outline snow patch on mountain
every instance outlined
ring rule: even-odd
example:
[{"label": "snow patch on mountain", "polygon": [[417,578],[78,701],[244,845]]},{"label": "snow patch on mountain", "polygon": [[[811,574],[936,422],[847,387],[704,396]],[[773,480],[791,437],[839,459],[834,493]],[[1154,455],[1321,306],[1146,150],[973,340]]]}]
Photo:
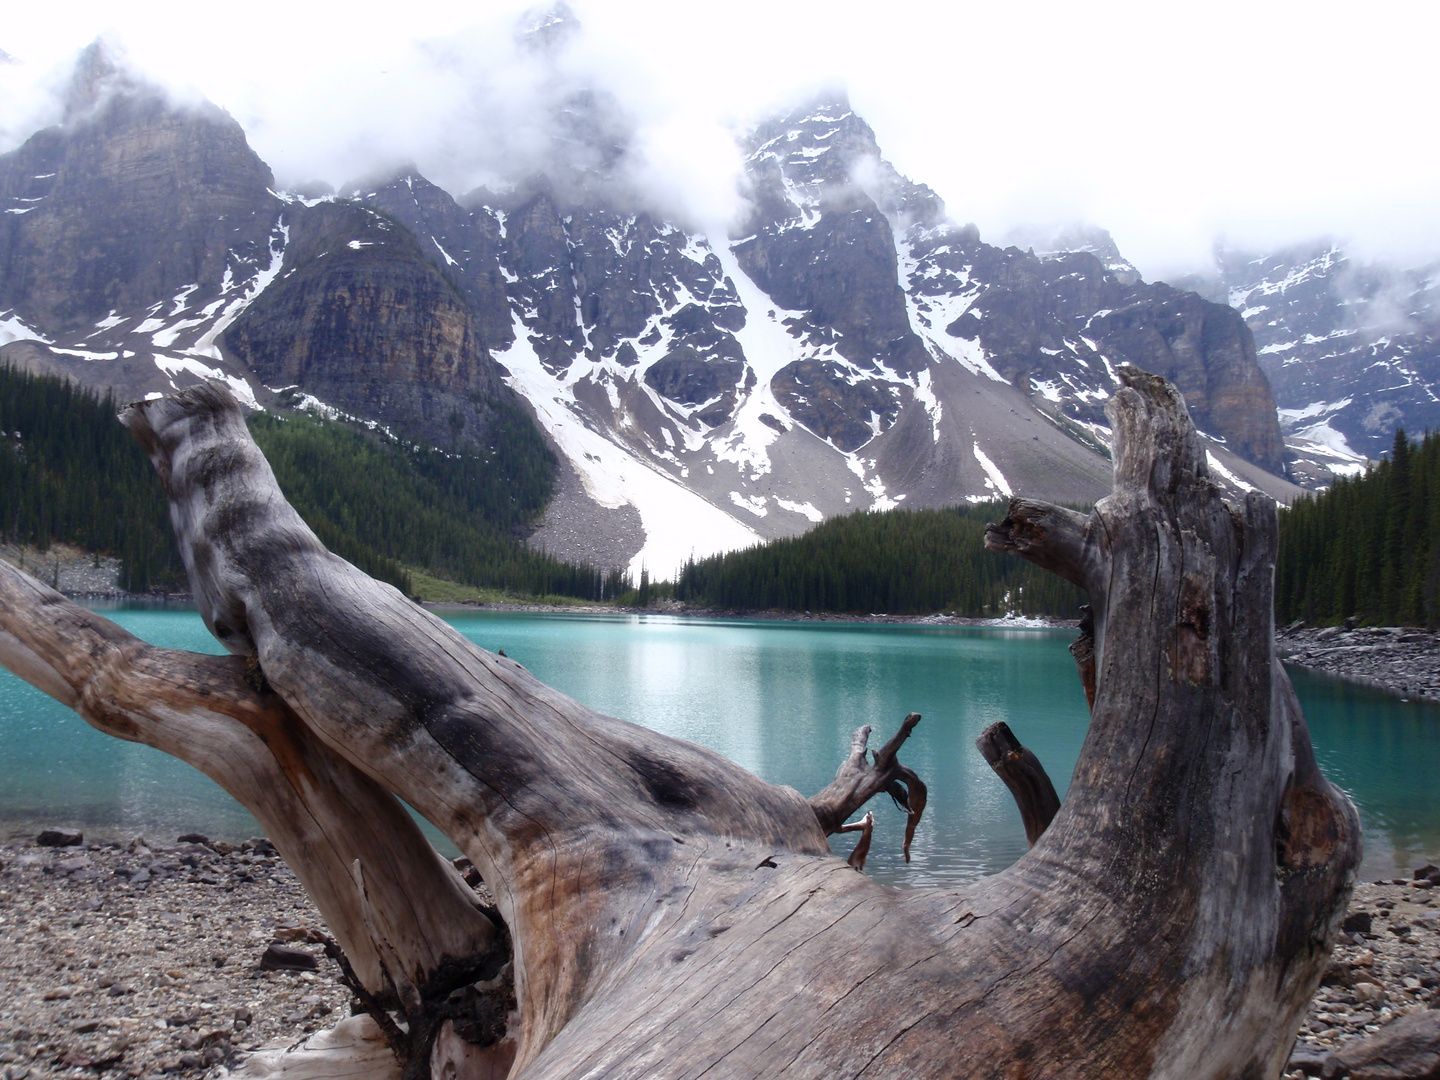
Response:
[{"label": "snow patch on mountain", "polygon": [[734,332],[755,380],[755,385],[745,396],[730,423],[728,432],[712,441],[712,449],[716,460],[733,463],[755,481],[773,470],[768,448],[791,423],[788,413],[775,398],[771,385],[776,372],[802,355],[801,343],[782,325],[786,319],[797,319],[804,314],[779,309],[741,268],[729,244],[721,243],[714,246],[726,277],[736,290],[746,313],[745,326]]},{"label": "snow patch on mountain", "polygon": [[1248,493],[1255,491],[1255,487],[1247,482],[1225,467],[1212,451],[1207,449],[1207,464],[1213,472],[1228,482],[1233,487],[1243,492]]},{"label": "snow patch on mountain", "polygon": [[[243,291],[233,300],[225,304],[220,315],[187,351],[196,356],[208,356],[217,360],[222,359],[216,340],[261,293],[275,281],[283,268],[285,252],[290,238],[290,226],[282,219],[277,222],[268,244],[269,263],[243,284]],[[227,266],[221,287],[221,299],[242,286],[235,278],[231,267]]]},{"label": "snow patch on mountain", "polygon": [[629,562],[630,573],[637,579],[646,567],[658,577],[669,577],[691,557],[700,558],[757,544],[761,538],[756,532],[587,425],[574,394],[574,380],[552,372],[539,359],[521,320],[517,318],[515,342],[495,357],[512,373],[506,382],[530,402],[541,425],[578,472],[587,494],[600,506],[614,508],[629,504],[639,512],[646,535],[644,544]]},{"label": "snow patch on mountain", "polygon": [[973,445],[973,455],[982,468],[986,476],[986,486],[993,489],[1000,495],[1008,498],[1013,495],[1013,490],[1001,471],[981,449],[979,442],[975,441]]},{"label": "snow patch on mountain", "polygon": [[810,502],[797,502],[775,496],[774,500],[776,504],[785,510],[802,515],[811,522],[817,524],[824,520],[824,514]]},{"label": "snow patch on mountain", "polygon": [[179,389],[174,380],[175,375],[186,373],[202,379],[220,381],[226,384],[240,403],[252,409],[260,408],[253,389],[246,380],[215,367],[210,367],[190,357],[170,357],[157,355],[154,359],[156,366],[170,378],[172,388]]},{"label": "snow patch on mountain", "polygon": [[0,311],[0,346],[16,341],[36,341],[47,344],[52,341],[28,325],[16,315],[11,311]]}]

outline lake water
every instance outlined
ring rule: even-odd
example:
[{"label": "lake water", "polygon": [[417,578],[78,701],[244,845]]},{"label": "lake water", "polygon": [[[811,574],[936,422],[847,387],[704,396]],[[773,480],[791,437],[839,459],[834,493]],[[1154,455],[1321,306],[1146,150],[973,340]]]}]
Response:
[{"label": "lake water", "polygon": [[[974,749],[973,740],[988,724],[1004,719],[1039,756],[1062,792],[1080,750],[1088,715],[1068,647],[1074,631],[823,623],[710,621],[658,616],[593,616],[484,612],[448,616],[457,629],[488,650],[502,649],[543,680],[592,707],[713,748],[769,780],[812,793],[830,781],[857,725],[873,724],[872,745],[881,745],[908,711],[925,716],[900,755],[929,785],[930,801],[907,867],[899,853],[904,816],[883,797],[874,803],[878,827],[867,871],[892,883],[951,883],[998,871],[1025,851],[1023,831],[1009,794]],[[30,835],[37,823],[78,824],[98,834],[126,837],[142,833],[167,839],[192,830],[230,839],[256,835],[257,823],[213,783],[177,759],[94,732],[68,709],[0,670],[0,833]],[[1390,877],[1440,851],[1440,711],[1330,679],[1293,672],[1323,768],[1358,804],[1366,834],[1365,877]],[[159,646],[221,652],[194,612],[122,609],[105,612],[133,633]],[[836,851],[848,851],[852,838],[838,837]]]}]

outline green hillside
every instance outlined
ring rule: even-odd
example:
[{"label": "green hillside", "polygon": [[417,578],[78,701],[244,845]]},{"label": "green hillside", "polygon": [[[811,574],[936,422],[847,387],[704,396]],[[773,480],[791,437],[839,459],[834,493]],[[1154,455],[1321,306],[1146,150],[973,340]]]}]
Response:
[{"label": "green hillside", "polygon": [[122,587],[138,591],[177,586],[184,576],[172,538],[167,511],[153,468],[125,429],[115,420],[116,404],[58,379],[32,376],[0,367],[0,534],[9,541],[45,547],[62,540],[93,551],[116,555],[123,558]]},{"label": "green hillside", "polygon": [[1083,592],[1056,576],[1015,557],[995,555],[983,550],[985,523],[1002,519],[1007,511],[1004,501],[938,510],[861,512],[823,522],[801,536],[686,564],[674,585],[674,596],[687,604],[733,610],[774,609],[847,613],[923,614],[943,611],[971,617],[999,616],[1007,612],[1072,618],[1085,600]]},{"label": "green hillside", "polygon": [[[503,415],[488,446],[453,454],[408,446],[347,424],[297,415],[255,414],[249,424],[288,499],[328,547],[368,572],[410,592],[412,567],[431,576],[521,595],[558,595],[589,599],[610,598],[632,587],[625,574],[559,561],[524,547],[515,538],[544,508],[553,484],[554,458],[532,426],[517,412]],[[123,558],[121,587],[134,591],[184,588],[184,574],[173,539],[161,488],[148,461],[116,419],[117,403],[62,380],[0,369],[0,537],[45,548],[57,540]]]}]

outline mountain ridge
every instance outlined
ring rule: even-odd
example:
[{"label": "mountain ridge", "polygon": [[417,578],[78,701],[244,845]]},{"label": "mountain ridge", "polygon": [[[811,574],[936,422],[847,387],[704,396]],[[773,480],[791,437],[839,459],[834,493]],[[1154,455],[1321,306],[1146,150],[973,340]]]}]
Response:
[{"label": "mountain ridge", "polygon": [[[456,198],[409,169],[333,196],[278,193],[235,122],[218,109],[143,106],[154,94],[122,87],[88,118],[43,131],[0,161],[4,214],[0,250],[0,358],[141,397],[199,378],[223,378],[251,406],[339,409],[436,447],[460,447],[522,402],[562,458],[556,496],[534,541],[567,558],[601,549],[662,576],[689,558],[744,546],[853,509],[956,504],[1023,491],[1059,501],[1091,500],[1110,489],[1103,410],[1118,364],[1132,362],[1176,380],[1211,443],[1215,475],[1229,487],[1292,495],[1273,399],[1240,314],[1192,293],[1142,281],[1114,250],[1045,256],[984,244],[975,228],[950,222],[938,197],[885,163],[871,128],[835,95],[758,124],[746,142],[747,216],[734,236],[697,233],[612,197],[612,166],[624,157],[623,128],[599,96],[560,94],[577,140],[562,180],[530,176],[501,196],[481,189]],[[86,284],[33,286],[39,251],[60,264],[77,234],[95,255]],[[115,147],[138,146],[136,181],[99,190],[84,163]],[[193,146],[224,146],[233,171],[162,138],[149,148],[134,135],[148,122]],[[145,244],[115,223],[153,220]],[[144,257],[156,265],[132,281],[124,269]],[[216,210],[237,189],[244,207]],[[147,200],[174,212],[168,225]]]}]

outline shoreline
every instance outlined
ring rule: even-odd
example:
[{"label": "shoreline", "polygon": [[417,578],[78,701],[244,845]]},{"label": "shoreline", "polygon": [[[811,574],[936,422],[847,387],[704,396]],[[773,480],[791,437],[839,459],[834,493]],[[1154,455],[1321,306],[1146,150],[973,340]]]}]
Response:
[{"label": "shoreline", "polygon": [[[1045,616],[1014,615],[990,617],[973,617],[942,613],[910,615],[793,611],[774,609],[728,609],[696,608],[665,601],[644,608],[578,602],[574,604],[551,604],[518,600],[499,601],[415,601],[422,607],[433,612],[502,612],[589,615],[658,615],[724,621],[829,622],[863,624],[928,625],[1023,629],[1076,629],[1080,623],[1078,618],[1062,619]],[[105,606],[128,604],[194,611],[193,597],[188,593],[129,593],[118,591],[62,591],[66,598],[82,605],[97,605],[96,610],[105,610]]]},{"label": "shoreline", "polygon": [[[262,837],[236,845],[195,837],[171,844],[137,839],[49,848],[30,841],[0,844],[0,931],[7,945],[0,953],[0,1078],[14,1080],[83,1075],[101,1080],[162,1080],[163,1076],[218,1080],[257,1049],[288,1045],[348,1016],[353,1002],[334,965],[313,942],[326,928],[294,876]],[[1319,1073],[1325,1056],[1375,1032],[1393,1019],[1440,1004],[1440,895],[1427,877],[1359,884],[1320,988],[1311,1002],[1286,1073],[1288,1080]],[[284,946],[286,968],[261,962],[274,946]]]},{"label": "shoreline", "polygon": [[[1440,704],[1440,636],[1424,629],[1403,627],[1293,627],[1276,629],[1276,655],[1282,662],[1399,697],[1403,701]],[[643,608],[593,604],[549,604],[519,600],[419,602],[421,606],[438,614],[496,612],[602,616],[656,615],[699,620],[739,622],[829,623],[859,625],[937,626],[974,628],[1042,630],[1078,629],[1079,620],[1036,616],[971,617],[942,613],[922,615],[863,614],[769,610],[693,608],[668,600]],[[67,598],[103,611],[106,606],[128,604],[174,609],[194,608],[189,594],[133,594],[116,591],[66,591]]]},{"label": "shoreline", "polygon": [[485,611],[560,614],[606,615],[654,615],[722,621],[826,622],[885,625],[927,625],[991,628],[1030,629],[1073,629],[1078,627],[1079,619],[1057,619],[1040,616],[970,617],[939,613],[920,615],[863,614],[820,612],[799,612],[770,609],[765,610],[692,608],[679,605],[657,605],[644,608],[594,605],[553,605],[515,601],[495,602],[423,602],[422,607],[437,612],[476,612]]},{"label": "shoreline", "polygon": [[1285,663],[1394,695],[1405,701],[1440,704],[1440,636],[1423,629],[1399,627],[1367,627],[1348,630],[1342,627],[1309,628],[1298,627],[1276,630],[1276,655]]}]

